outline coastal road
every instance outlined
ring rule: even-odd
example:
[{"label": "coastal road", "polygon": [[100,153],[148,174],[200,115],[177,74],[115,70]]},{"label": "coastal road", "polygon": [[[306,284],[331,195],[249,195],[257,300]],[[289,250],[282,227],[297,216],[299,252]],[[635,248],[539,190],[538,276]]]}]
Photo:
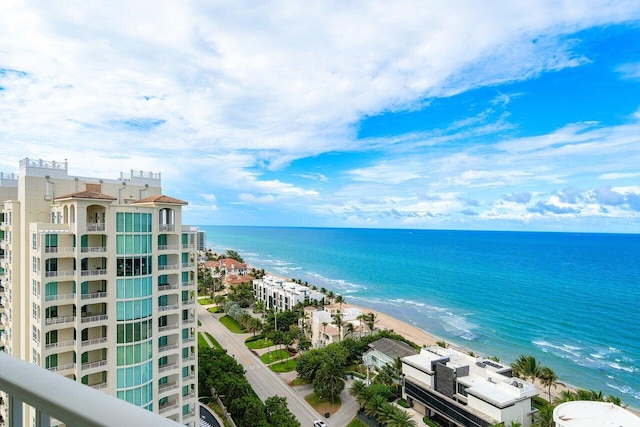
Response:
[{"label": "coastal road", "polygon": [[[253,352],[247,348],[243,341],[252,334],[235,334],[231,332],[223,325],[219,321],[216,316],[208,312],[205,308],[198,304],[198,317],[201,323],[199,330],[210,333],[227,352],[235,358],[245,369],[247,379],[260,399],[264,401],[269,397],[276,395],[286,398],[289,410],[293,413],[303,426],[312,426],[314,420],[321,418],[320,414],[309,405],[300,394],[287,384],[275,373],[265,366]],[[328,425],[333,426],[330,420],[326,420]],[[345,417],[350,415],[345,413]]]}]

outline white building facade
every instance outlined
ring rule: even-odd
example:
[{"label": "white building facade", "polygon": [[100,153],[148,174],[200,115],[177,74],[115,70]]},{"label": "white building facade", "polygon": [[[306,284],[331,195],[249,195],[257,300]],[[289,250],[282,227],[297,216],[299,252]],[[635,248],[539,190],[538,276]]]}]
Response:
[{"label": "white building facade", "polygon": [[253,280],[253,290],[254,298],[264,302],[266,309],[274,309],[278,311],[290,310],[299,303],[307,305],[315,301],[322,301],[326,295],[313,290],[310,287],[298,284],[276,276],[268,275],[261,279]]},{"label": "white building facade", "polygon": [[402,372],[404,376],[403,395],[417,410],[428,416],[440,417],[455,426],[487,427],[500,422],[509,425],[514,422],[519,423],[524,427],[530,427],[536,410],[533,407],[533,400],[537,393],[533,384],[511,376],[511,367],[486,359],[473,357],[454,349],[447,349],[437,346],[422,348],[419,354],[402,358]]},{"label": "white building facade", "polygon": [[197,424],[197,323],[195,307],[196,278],[196,230],[182,224],[182,207],[188,203],[162,195],[160,174],[140,171],[121,173],[119,180],[69,176],[67,163],[23,159],[16,180],[0,180],[0,243],[1,273],[0,350],[186,425]]}]

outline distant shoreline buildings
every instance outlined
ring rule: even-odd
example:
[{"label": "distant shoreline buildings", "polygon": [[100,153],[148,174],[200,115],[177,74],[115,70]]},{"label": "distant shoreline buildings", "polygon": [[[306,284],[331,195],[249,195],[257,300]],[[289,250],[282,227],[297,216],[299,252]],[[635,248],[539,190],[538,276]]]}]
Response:
[{"label": "distant shoreline buildings", "polygon": [[[196,251],[205,239],[196,230],[182,223],[182,207],[188,203],[162,194],[161,174],[133,170],[115,179],[69,176],[67,162],[26,159],[21,160],[19,174],[0,174],[0,350],[183,424],[195,426],[197,422],[197,320],[194,300],[197,287]],[[7,420],[8,400],[5,396],[0,415]],[[27,423],[35,426],[35,410],[26,414]]]}]

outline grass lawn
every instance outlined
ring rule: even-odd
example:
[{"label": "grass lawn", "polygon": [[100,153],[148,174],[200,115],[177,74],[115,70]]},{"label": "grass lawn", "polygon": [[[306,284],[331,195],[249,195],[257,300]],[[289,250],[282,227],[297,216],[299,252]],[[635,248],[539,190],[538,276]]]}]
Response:
[{"label": "grass lawn", "polygon": [[313,382],[310,380],[305,380],[298,378],[296,378],[291,381],[291,386],[298,386],[303,385],[310,384]]},{"label": "grass lawn", "polygon": [[208,312],[213,313],[213,314],[218,313],[219,309],[220,311],[219,307],[211,307],[207,309]]},{"label": "grass lawn", "polygon": [[274,362],[291,357],[291,355],[285,350],[278,349],[264,354],[260,357],[261,361],[266,364]]},{"label": "grass lawn", "polygon": [[271,365],[269,365],[269,368],[273,371],[279,373],[290,372],[295,370],[297,362],[295,359],[290,359],[283,362],[275,363]]},{"label": "grass lawn", "polygon": [[221,349],[223,348],[221,346],[214,337],[210,334],[206,332],[203,332],[212,343],[214,348]]},{"label": "grass lawn", "polygon": [[335,396],[334,400],[335,402],[333,405],[331,402],[331,398],[320,398],[313,393],[305,397],[305,400],[316,410],[321,414],[329,413],[333,415],[338,411],[341,405],[341,401],[339,396]]},{"label": "grass lawn", "polygon": [[245,333],[246,331],[236,320],[231,317],[227,315],[225,315],[219,319],[222,324],[228,328],[231,332],[236,333]]},{"label": "grass lawn", "polygon": [[199,304],[203,305],[207,305],[214,304],[214,303],[213,299],[209,298],[199,298],[198,301]]},{"label": "grass lawn", "polygon": [[198,335],[198,347],[201,348],[210,348],[210,346],[205,339],[202,332],[199,332]]},{"label": "grass lawn", "polygon": [[255,350],[258,349],[266,348],[274,345],[273,341],[267,338],[261,337],[249,337],[245,342],[248,348]]}]

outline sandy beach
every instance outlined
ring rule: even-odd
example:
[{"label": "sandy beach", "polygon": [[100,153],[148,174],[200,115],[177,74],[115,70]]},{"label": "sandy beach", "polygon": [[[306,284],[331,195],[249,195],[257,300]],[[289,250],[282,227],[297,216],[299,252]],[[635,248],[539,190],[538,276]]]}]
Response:
[{"label": "sandy beach", "polygon": [[[435,345],[440,341],[445,341],[447,345],[464,352],[474,351],[473,349],[465,348],[458,346],[432,334],[422,329],[381,312],[367,307],[352,304],[347,301],[342,303],[341,308],[354,308],[358,309],[364,313],[374,312],[377,318],[376,325],[377,329],[393,331],[401,335],[407,339],[422,347],[426,346]],[[575,391],[577,388],[571,385],[563,383],[561,377],[556,386],[551,388],[551,400],[555,399],[561,393],[566,390]],[[545,399],[549,397],[548,389],[536,381],[534,384],[540,396]],[[294,279],[267,271],[265,275],[270,275],[281,278],[285,280],[294,280]],[[338,304],[334,304],[325,306],[339,309]],[[249,270],[255,267],[247,264]]]}]

